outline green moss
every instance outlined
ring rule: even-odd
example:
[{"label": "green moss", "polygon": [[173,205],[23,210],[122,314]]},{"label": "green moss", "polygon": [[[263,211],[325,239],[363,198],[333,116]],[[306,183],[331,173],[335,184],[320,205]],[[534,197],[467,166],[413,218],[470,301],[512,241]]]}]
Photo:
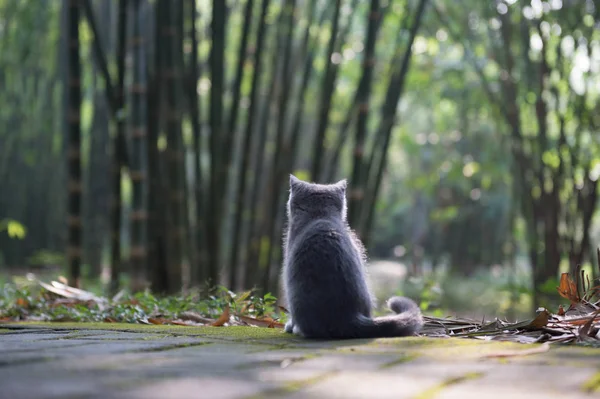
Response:
[{"label": "green moss", "polygon": [[417,354],[404,354],[394,360],[384,364],[380,367],[380,369],[384,369],[389,368],[394,366],[412,361],[418,358],[420,356]]},{"label": "green moss", "polygon": [[592,393],[600,392],[600,371],[598,372],[597,372],[583,384],[582,388],[585,392]]},{"label": "green moss", "polygon": [[174,344],[161,347],[151,348],[144,348],[136,350],[128,351],[128,353],[144,353],[157,352],[168,351],[168,350],[184,348],[200,346],[208,345],[212,344],[209,342],[198,342],[194,343],[186,343]]},{"label": "green moss", "polygon": [[6,329],[0,328],[0,334],[4,333],[8,333],[13,331],[14,330],[8,329]]},{"label": "green moss", "polygon": [[313,385],[326,379],[333,375],[337,374],[337,371],[329,371],[311,378],[288,382],[282,387],[269,390],[262,392],[259,394],[250,396],[245,399],[259,399],[273,397],[280,397],[300,390],[309,386]]},{"label": "green moss", "polygon": [[471,372],[473,373],[468,373],[461,376],[450,378],[437,385],[430,388],[426,390],[420,394],[416,396],[416,399],[431,399],[437,396],[444,388],[464,382],[470,380],[480,378],[485,374],[478,372]]},{"label": "green moss", "polygon": [[111,323],[63,323],[41,322],[14,322],[6,325],[30,328],[50,328],[56,330],[102,330],[145,333],[186,335],[191,336],[216,337],[239,339],[265,339],[298,340],[293,336],[285,333],[280,329],[249,327],[240,326],[226,327],[194,326],[145,325],[141,324]]}]

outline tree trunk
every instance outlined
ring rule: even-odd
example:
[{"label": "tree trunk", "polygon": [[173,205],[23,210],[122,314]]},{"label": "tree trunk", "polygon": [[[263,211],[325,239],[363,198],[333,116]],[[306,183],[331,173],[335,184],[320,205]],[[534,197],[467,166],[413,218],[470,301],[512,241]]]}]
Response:
[{"label": "tree trunk", "polygon": [[368,25],[363,62],[363,70],[356,97],[357,101],[358,113],[354,149],[354,159],[352,175],[350,182],[348,213],[348,220],[350,225],[357,229],[361,214],[361,207],[365,192],[366,186],[368,176],[364,176],[364,163],[363,158],[365,150],[365,141],[367,133],[367,124],[369,112],[373,70],[375,65],[375,49],[379,20],[381,17],[379,0],[371,0],[370,7],[370,11],[368,15]]},{"label": "tree trunk", "polygon": [[149,274],[153,291],[159,293],[167,293],[169,289],[169,275],[167,259],[167,246],[168,188],[165,179],[165,169],[164,150],[161,154],[158,148],[158,142],[160,130],[164,122],[163,113],[163,92],[166,62],[165,57],[165,51],[170,44],[168,35],[165,35],[165,30],[168,23],[168,0],[158,0],[154,7],[154,54],[152,74],[149,80],[147,121],[148,141],[147,149],[148,153],[148,174],[150,178],[148,184],[148,212],[149,216],[147,225],[148,259]]},{"label": "tree trunk", "polygon": [[197,13],[196,6],[196,0],[188,0],[190,16],[190,30],[189,34],[192,46],[190,54],[189,67],[189,80],[186,91],[188,95],[190,118],[192,129],[192,142],[194,158],[194,164],[195,184],[194,188],[195,208],[195,228],[196,258],[191,264],[191,285],[198,285],[204,282],[208,277],[207,263],[208,263],[207,247],[206,212],[206,205],[203,198],[204,195],[203,184],[204,179],[201,161],[202,155],[202,148],[200,112],[201,105],[197,89],[198,80],[200,75],[198,49],[198,34],[196,26]]},{"label": "tree trunk", "polygon": [[223,130],[223,96],[225,71],[224,59],[226,12],[226,2],[219,0],[213,0],[211,30],[212,44],[210,54],[210,74],[211,78],[209,122],[210,126],[210,150],[211,156],[209,204],[207,219],[208,224],[207,241],[209,253],[209,273],[208,277],[211,285],[215,285],[219,283],[222,211],[223,196],[226,191],[224,186],[227,172],[224,160],[224,152],[230,150],[223,147],[228,141],[227,137],[228,133]]},{"label": "tree trunk", "polygon": [[271,213],[265,224],[267,228],[263,233],[263,237],[268,237],[268,249],[261,287],[266,291],[270,286],[272,263],[275,250],[280,248],[280,234],[277,230],[278,223],[284,215],[281,205],[282,194],[286,191],[284,178],[287,172],[286,161],[283,156],[285,152],[284,146],[286,127],[286,120],[289,98],[292,87],[290,70],[292,43],[295,18],[296,0],[287,0],[284,6],[283,19],[287,32],[284,47],[283,66],[280,78],[280,88],[278,98],[279,108],[277,118],[277,127],[274,154],[271,172],[271,178],[273,182],[273,188],[267,197],[266,210]]},{"label": "tree trunk", "polygon": [[[382,143],[379,153],[378,163],[376,165],[373,156],[370,161],[373,167],[369,167],[369,170],[374,170],[375,175],[367,178],[372,181],[371,185],[367,190],[368,196],[364,203],[366,216],[363,226],[364,245],[368,246],[373,222],[376,202],[379,192],[387,160],[387,156],[390,143],[393,126],[395,122],[397,105],[402,94],[410,65],[413,43],[422,22],[424,13],[428,0],[420,0],[410,29],[409,38],[406,44],[404,55],[400,64],[400,68],[392,75],[384,103],[382,107],[380,125],[378,131],[383,137]],[[372,155],[375,154],[376,149],[374,147]]]},{"label": "tree trunk", "polygon": [[130,175],[132,182],[133,195],[132,200],[132,211],[130,216],[131,224],[131,248],[130,253],[131,275],[131,288],[133,292],[143,290],[147,285],[147,264],[147,233],[146,226],[148,217],[147,206],[147,147],[146,110],[146,66],[145,41],[142,33],[144,21],[141,6],[141,0],[133,0],[132,18],[133,30],[130,47],[133,55],[133,81],[130,88],[132,107],[131,134],[131,147],[132,151]]},{"label": "tree trunk", "polygon": [[[116,293],[119,288],[119,283],[121,272],[121,224],[122,212],[121,169],[125,162],[124,160],[126,156],[123,144],[125,141],[124,137],[125,121],[123,115],[117,114],[117,119],[116,134],[112,141],[112,156],[111,177],[112,191],[111,214],[111,292]],[[122,112],[125,101],[124,91],[125,71],[126,37],[127,11],[127,0],[119,0],[117,43],[117,84],[116,93],[117,113]]]},{"label": "tree trunk", "polygon": [[167,248],[168,260],[168,292],[173,293],[180,291],[182,283],[182,261],[184,246],[185,227],[183,218],[185,214],[184,174],[184,156],[181,126],[181,116],[178,98],[179,86],[179,75],[181,71],[177,68],[177,23],[178,2],[182,0],[165,2],[165,14],[166,24],[162,31],[165,38],[164,43],[168,43],[165,49],[165,55],[164,82],[166,90],[166,102],[165,107],[167,146],[167,153],[168,199],[168,244]]},{"label": "tree trunk", "polygon": [[[236,133],[239,108],[241,97],[241,86],[244,74],[244,68],[246,60],[249,35],[252,19],[254,0],[248,0],[244,9],[244,21],[241,35],[236,74],[233,87],[232,100],[233,101],[229,115],[228,136],[232,138],[231,142],[235,141],[232,137],[239,138]],[[239,271],[237,267],[237,257],[238,249],[234,246],[238,243],[232,243],[231,252],[228,269],[229,273],[229,288],[235,290],[238,284]],[[231,157],[227,154],[227,175],[231,173],[229,164]],[[239,233],[234,230],[234,236],[233,241],[237,242]],[[233,150],[231,144],[229,148],[224,149],[230,155]],[[234,208],[234,213],[238,212]]]},{"label": "tree trunk", "polygon": [[321,167],[323,160],[324,146],[325,136],[329,119],[329,112],[334,90],[337,65],[333,63],[332,56],[336,47],[336,41],[338,33],[339,19],[341,7],[341,0],[335,0],[335,6],[327,53],[325,73],[323,79],[320,102],[319,103],[319,118],[314,140],[312,164],[310,176],[312,181],[316,182],[320,182]]},{"label": "tree trunk", "polygon": [[[251,151],[255,119],[259,101],[258,97],[260,85],[260,79],[262,75],[262,57],[264,49],[264,44],[268,26],[265,22],[270,0],[262,0],[261,9],[256,44],[256,50],[254,56],[254,68],[251,87],[249,109],[243,136],[242,161],[241,159],[237,188],[237,198],[234,210],[234,214],[233,237],[231,245],[231,259],[230,270],[235,273],[246,272],[238,267],[239,257],[242,236],[241,231],[243,227],[242,218],[244,219],[246,231],[248,228],[248,222],[249,215],[244,214],[246,207],[246,199],[248,188],[248,179],[252,172],[250,169]],[[231,289],[236,289],[232,285]]]},{"label": "tree trunk", "polygon": [[69,0],[68,35],[69,46],[68,55],[69,64],[68,95],[69,100],[68,117],[68,140],[69,144],[67,153],[68,159],[68,239],[67,260],[69,267],[69,276],[70,284],[76,287],[80,287],[82,230],[81,207],[82,188],[81,169],[81,68],[79,51],[80,47],[79,32],[80,8],[78,0]]}]

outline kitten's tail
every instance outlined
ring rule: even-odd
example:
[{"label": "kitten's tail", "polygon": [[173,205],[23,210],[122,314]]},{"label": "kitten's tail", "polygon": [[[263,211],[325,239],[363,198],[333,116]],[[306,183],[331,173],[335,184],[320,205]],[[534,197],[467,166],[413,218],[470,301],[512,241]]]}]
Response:
[{"label": "kitten's tail", "polygon": [[393,297],[388,300],[387,304],[390,309],[397,314],[371,319],[363,316],[358,319],[358,335],[362,338],[394,337],[411,336],[419,332],[423,325],[423,320],[421,312],[417,304],[409,298],[403,297]]}]

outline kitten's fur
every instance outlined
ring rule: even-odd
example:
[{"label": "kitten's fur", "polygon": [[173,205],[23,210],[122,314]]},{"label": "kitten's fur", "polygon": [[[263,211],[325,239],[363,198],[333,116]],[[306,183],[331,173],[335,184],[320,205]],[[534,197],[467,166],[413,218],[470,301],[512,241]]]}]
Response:
[{"label": "kitten's fur", "polygon": [[366,282],[365,261],[365,252],[362,244],[350,229],[346,221],[346,180],[330,185],[309,184],[290,175],[290,194],[288,204],[288,228],[284,243],[283,283],[291,318],[284,330],[310,338],[360,338],[406,336],[413,335],[421,329],[423,323],[421,313],[417,305],[409,298],[393,297],[388,302],[388,306],[398,314],[372,319],[371,314],[373,299]]}]

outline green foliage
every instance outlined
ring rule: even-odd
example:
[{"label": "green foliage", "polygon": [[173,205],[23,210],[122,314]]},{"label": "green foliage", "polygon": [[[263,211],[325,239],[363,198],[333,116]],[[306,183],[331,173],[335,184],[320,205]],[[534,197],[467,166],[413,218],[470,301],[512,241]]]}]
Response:
[{"label": "green foliage", "polygon": [[15,239],[24,239],[27,233],[26,227],[17,221],[10,219],[4,219],[0,221],[0,232],[6,231],[9,237]]},{"label": "green foliage", "polygon": [[85,300],[62,298],[38,286],[35,280],[19,279],[12,283],[6,283],[0,291],[0,319],[5,318],[13,320],[58,321],[148,323],[149,319],[158,318],[166,320],[176,320],[185,312],[191,312],[209,319],[218,319],[228,307],[233,314],[252,317],[257,319],[268,318],[285,321],[285,315],[282,315],[276,307],[276,299],[270,292],[262,296],[256,295],[252,291],[236,294],[221,286],[216,288],[213,294],[207,296],[200,293],[178,296],[157,296],[148,291],[131,294],[126,293],[115,299]]},{"label": "green foliage", "polygon": [[61,265],[65,264],[64,263],[64,254],[61,252],[52,251],[48,250],[39,250],[27,259],[27,264],[33,266]]}]

